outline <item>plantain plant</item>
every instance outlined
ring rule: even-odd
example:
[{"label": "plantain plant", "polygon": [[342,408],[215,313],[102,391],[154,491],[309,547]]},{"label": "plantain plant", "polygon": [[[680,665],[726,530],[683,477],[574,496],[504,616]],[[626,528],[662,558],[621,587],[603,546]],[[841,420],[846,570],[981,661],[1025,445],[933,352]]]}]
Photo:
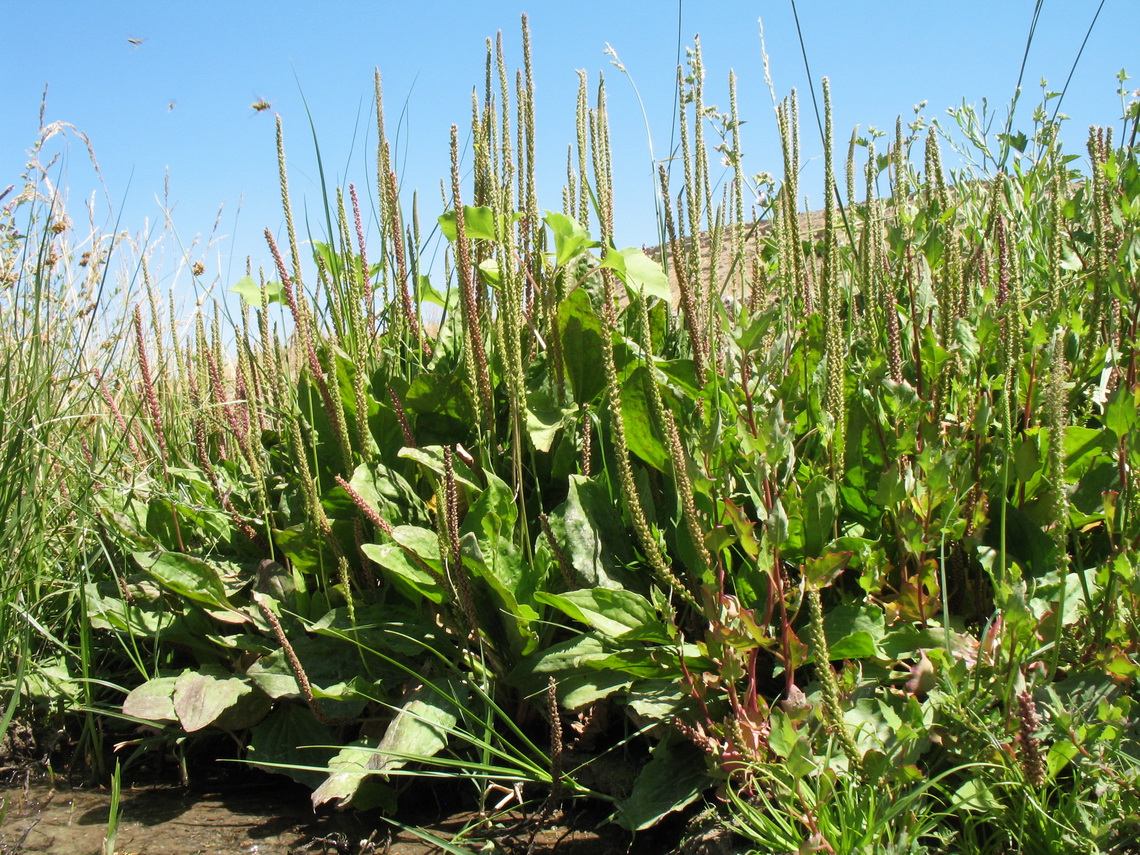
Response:
[{"label": "plantain plant", "polygon": [[[660,249],[617,247],[605,81],[582,79],[561,210],[540,208],[536,183],[533,67],[524,19],[521,68],[511,80],[501,39],[489,43],[484,88],[473,104],[468,152],[455,126],[441,215],[442,270],[430,268],[418,198],[401,187],[386,130],[377,74],[376,236],[367,237],[356,187],[326,189],[322,209],[326,234],[304,244],[293,221],[283,123],[277,133],[285,234],[266,233],[275,264],[235,282],[236,310],[210,304],[179,325],[146,277],[144,303],[130,311],[132,366],[92,378],[101,403],[89,447],[101,477],[90,501],[106,559],[84,588],[83,607],[97,639],[131,663],[109,712],[150,729],[121,742],[141,753],[160,741],[228,731],[247,761],[312,785],[314,802],[395,808],[405,779],[440,775],[468,780],[485,814],[525,801],[546,812],[565,796],[607,800],[624,826],[639,831],[717,790],[736,806],[735,829],[763,845],[1007,848],[1047,830],[1058,845],[1116,845],[1132,827],[1090,818],[1137,810],[1131,687],[1135,678],[1138,517],[1136,222],[1140,214],[1135,108],[1128,106],[1121,135],[1093,129],[1083,176],[1043,106],[1030,135],[1006,133],[1006,172],[946,169],[941,148],[986,152],[975,113],[957,110],[958,134],[917,114],[878,152],[876,135],[852,136],[841,195],[826,82],[823,221],[799,213],[799,100],[794,92],[777,107],[784,177],[763,208],[744,216],[755,190],[744,172],[733,78],[727,114],[709,104],[699,42],[678,74],[681,156],[660,174]],[[709,177],[714,150],[730,166],[723,186]],[[851,836],[855,816],[891,834]]]}]

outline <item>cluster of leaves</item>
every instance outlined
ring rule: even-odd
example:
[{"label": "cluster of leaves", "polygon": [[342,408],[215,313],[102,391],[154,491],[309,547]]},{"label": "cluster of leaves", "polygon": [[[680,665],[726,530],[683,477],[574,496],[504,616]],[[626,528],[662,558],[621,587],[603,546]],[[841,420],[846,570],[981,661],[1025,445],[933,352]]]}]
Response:
[{"label": "cluster of leaves", "polygon": [[[120,715],[176,740],[210,729],[238,734],[248,761],[312,784],[315,801],[394,808],[400,775],[465,776],[487,802],[500,787],[609,799],[624,826],[643,830],[717,787],[736,804],[736,828],[766,848],[915,851],[954,844],[990,851],[1046,839],[1058,848],[1127,842],[1140,797],[1133,689],[1137,668],[1140,525],[1137,354],[1140,181],[1136,147],[1091,137],[1091,177],[1081,184],[1045,122],[1008,174],[946,186],[931,128],[922,177],[909,164],[917,127],[880,160],[869,143],[868,187],[885,172],[892,195],[827,211],[823,231],[807,234],[794,210],[796,158],[787,126],[785,186],[745,260],[745,224],[731,215],[744,190],[739,166],[726,209],[708,209],[707,169],[687,167],[677,236],[665,193],[670,243],[659,262],[613,245],[604,102],[588,112],[582,83],[579,174],[569,174],[565,210],[539,214],[522,144],[516,201],[511,128],[500,128],[491,91],[475,121],[475,205],[463,205],[454,147],[452,208],[438,219],[455,268],[443,294],[418,271],[419,229],[402,227],[394,173],[381,169],[381,261],[371,266],[340,191],[327,209],[331,242],[315,245],[316,287],[306,288],[291,226],[291,267],[279,260],[276,282],[239,282],[244,308],[232,348],[223,347],[219,319],[198,318],[189,341],[147,341],[137,314],[136,422],[150,444],[105,439],[94,451],[118,459],[118,481],[97,494],[105,537],[123,560],[85,590],[90,625],[116,639],[135,668]],[[736,256],[726,279],[694,252],[703,223]],[[533,133],[528,58],[517,118],[523,140]],[[271,332],[271,303],[288,312],[289,343]],[[685,101],[702,120],[701,74],[691,76]]]}]

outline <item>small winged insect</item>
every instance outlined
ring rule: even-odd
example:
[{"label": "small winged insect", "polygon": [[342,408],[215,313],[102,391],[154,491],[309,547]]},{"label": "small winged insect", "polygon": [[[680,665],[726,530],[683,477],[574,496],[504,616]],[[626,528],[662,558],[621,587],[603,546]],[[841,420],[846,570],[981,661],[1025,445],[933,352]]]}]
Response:
[{"label": "small winged insect", "polygon": [[259,98],[249,106],[258,113],[271,109],[272,103],[268,102],[261,98]]},{"label": "small winged insect", "polygon": [[135,48],[138,48],[147,39],[143,38],[134,38],[130,37],[126,40]]}]

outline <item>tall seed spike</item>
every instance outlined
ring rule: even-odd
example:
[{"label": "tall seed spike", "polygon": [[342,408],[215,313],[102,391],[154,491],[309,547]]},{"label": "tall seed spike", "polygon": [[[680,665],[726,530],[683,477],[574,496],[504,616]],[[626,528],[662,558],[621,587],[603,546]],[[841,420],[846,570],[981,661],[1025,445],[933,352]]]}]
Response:
[{"label": "tall seed spike", "polygon": [[490,384],[488,362],[484,346],[481,325],[475,297],[474,279],[460,186],[458,148],[458,130],[456,125],[451,126],[452,203],[456,216],[456,259],[461,295],[461,315],[465,336],[465,354],[469,354],[465,361],[472,386],[478,390],[477,406],[479,422],[493,418],[493,402]]},{"label": "tall seed spike", "polygon": [[578,70],[579,84],[576,111],[576,129],[579,185],[578,208],[578,218],[581,226],[588,229],[589,225],[590,202],[589,193],[587,154],[589,148],[588,131],[588,80],[585,70]]},{"label": "tall seed spike", "polygon": [[821,297],[824,319],[826,372],[825,409],[832,421],[831,463],[833,473],[837,478],[842,465],[846,436],[846,418],[845,383],[847,371],[846,337],[843,333],[839,269],[838,228],[838,191],[834,171],[832,110],[829,79],[825,77],[822,82],[825,118],[824,148],[825,164],[825,195],[824,254],[821,281]]}]

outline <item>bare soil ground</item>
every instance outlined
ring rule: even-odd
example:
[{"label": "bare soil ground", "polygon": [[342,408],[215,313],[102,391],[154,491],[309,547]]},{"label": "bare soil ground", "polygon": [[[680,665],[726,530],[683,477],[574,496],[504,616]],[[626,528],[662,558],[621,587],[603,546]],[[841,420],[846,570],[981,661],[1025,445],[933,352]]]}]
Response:
[{"label": "bare soil ground", "polygon": [[[727,855],[744,850],[729,834],[711,823],[703,825],[678,817],[636,837],[607,821],[607,812],[591,805],[574,805],[549,817],[516,812],[490,823],[449,803],[448,793],[424,793],[416,808],[399,817],[402,826],[389,822],[377,812],[325,811],[313,814],[307,789],[268,775],[257,780],[233,785],[203,785],[190,788],[157,785],[123,789],[115,851],[121,855],[407,855],[426,855],[449,850],[406,828],[418,828],[465,851],[482,855],[617,855],[639,850],[656,855]],[[53,787],[43,783],[0,789],[0,855],[59,853],[69,855],[102,855],[112,800],[108,789]]]},{"label": "bare soil ground", "polygon": [[[254,787],[192,791],[169,787],[151,787],[123,792],[115,850],[123,855],[234,855],[366,855],[423,855],[444,850],[408,831],[403,831],[375,814],[324,812],[314,816],[304,789],[285,786],[275,793],[264,784]],[[4,816],[0,831],[0,853],[69,853],[73,855],[101,854],[110,814],[110,793],[103,789],[55,789],[42,785],[3,792]],[[562,816],[557,821],[537,826],[526,816],[516,816],[484,828],[477,828],[477,816],[462,813],[430,823],[430,834],[480,852],[513,853],[522,852],[606,855],[627,851],[630,836],[614,826],[597,828],[599,816]]]}]

